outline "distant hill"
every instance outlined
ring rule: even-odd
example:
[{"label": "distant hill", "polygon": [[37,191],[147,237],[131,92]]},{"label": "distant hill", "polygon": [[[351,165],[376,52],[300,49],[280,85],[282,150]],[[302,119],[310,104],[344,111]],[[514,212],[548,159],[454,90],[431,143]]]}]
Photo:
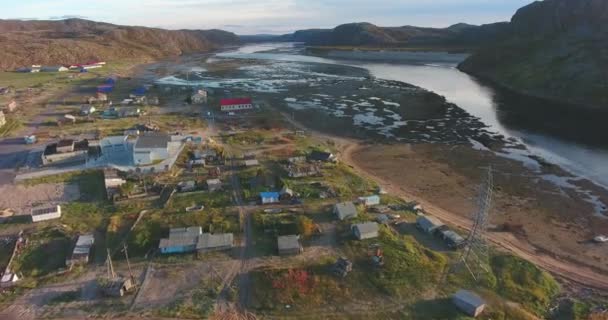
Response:
[{"label": "distant hill", "polygon": [[58,21],[38,21],[0,20],[0,69],[7,70],[12,70],[18,67],[36,64],[43,64],[47,65],[76,63],[94,60],[110,60],[126,58],[138,58],[144,60],[149,60],[188,53],[203,52],[229,45],[236,45],[241,41],[235,34],[220,30],[179,30],[173,31],[154,28],[122,26],[79,19],[69,19]]},{"label": "distant hill", "polygon": [[450,47],[475,47],[486,41],[498,39],[507,33],[507,23],[500,23],[478,26],[461,23],[445,28],[428,28],[411,26],[391,27],[381,27],[368,23],[363,22],[340,25],[333,29],[319,29],[301,30],[278,38],[275,40],[302,42],[312,46],[342,46],[365,47],[409,47],[413,46]]},{"label": "distant hill", "polygon": [[491,80],[520,92],[600,109],[608,110],[608,0],[546,0],[535,2],[518,10],[508,25],[509,33],[504,41],[488,43],[460,65],[460,69],[477,76]]}]

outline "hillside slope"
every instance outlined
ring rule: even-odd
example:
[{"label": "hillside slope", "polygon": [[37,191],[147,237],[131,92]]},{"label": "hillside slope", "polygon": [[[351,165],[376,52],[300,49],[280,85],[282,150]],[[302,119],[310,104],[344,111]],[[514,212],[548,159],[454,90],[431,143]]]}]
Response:
[{"label": "hillside slope", "polygon": [[507,40],[485,46],[459,66],[461,70],[493,81],[519,92],[599,109],[608,110],[608,27],[608,0],[546,0],[535,2],[518,10],[509,24],[510,33]]},{"label": "hillside slope", "polygon": [[127,58],[136,58],[144,60],[149,60],[188,53],[203,52],[218,48],[227,45],[234,45],[239,43],[238,37],[234,34],[219,30],[178,30],[174,31],[153,28],[121,26],[78,19],[69,19],[58,21],[34,21],[0,20],[0,69],[11,70],[21,66],[27,66],[33,64],[43,64],[47,65],[76,63],[92,60],[111,60]]},{"label": "hillside slope", "polygon": [[411,26],[391,27],[381,27],[368,23],[351,23],[338,26],[333,29],[319,29],[301,30],[294,33],[282,36],[279,40],[301,42],[314,46],[341,46],[364,47],[410,47],[414,46],[457,47],[472,48],[490,40],[495,41],[507,34],[508,23],[499,23],[477,26],[461,23],[445,28],[428,28]]}]

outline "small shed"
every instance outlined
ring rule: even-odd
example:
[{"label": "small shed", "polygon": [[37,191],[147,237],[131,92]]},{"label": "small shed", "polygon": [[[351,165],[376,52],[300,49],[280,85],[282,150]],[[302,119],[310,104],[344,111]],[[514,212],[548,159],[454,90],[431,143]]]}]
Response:
[{"label": "small shed", "polygon": [[356,217],[357,215],[357,210],[355,206],[352,202],[342,202],[344,203],[339,203],[334,206],[334,213],[338,218],[339,220],[343,220]]},{"label": "small shed", "polygon": [[378,225],[378,224],[374,222],[366,222],[368,223],[356,224],[351,227],[351,228],[356,238],[360,240],[369,239],[378,237],[379,230]]},{"label": "small shed", "polygon": [[452,301],[456,307],[469,316],[476,317],[482,313],[486,305],[483,299],[474,293],[466,290],[460,290],[452,296]]},{"label": "small shed", "polygon": [[303,252],[303,248],[300,242],[300,237],[297,235],[288,235],[284,236],[280,236],[277,238],[278,250],[279,255],[295,255],[299,254]]},{"label": "small shed", "polygon": [[80,263],[84,264],[88,263],[91,249],[94,243],[94,238],[93,234],[87,234],[81,235],[78,238],[71,257],[66,260],[66,265],[71,266]]},{"label": "small shed", "polygon": [[441,221],[433,217],[429,216],[421,216],[417,218],[416,223],[418,228],[423,231],[430,234],[434,232],[439,228],[444,225]]},{"label": "small shed", "polygon": [[278,192],[261,192],[260,195],[261,203],[264,204],[270,204],[279,203],[280,201],[280,196]]},{"label": "small shed", "polygon": [[380,197],[377,195],[373,195],[371,196],[359,197],[358,199],[360,203],[366,206],[372,206],[379,205],[380,203]]},{"label": "small shed", "polygon": [[454,249],[459,248],[465,245],[465,239],[461,236],[452,230],[446,227],[447,228],[440,228],[439,230],[439,234],[449,247]]},{"label": "small shed", "polygon": [[45,220],[57,219],[61,217],[61,208],[58,204],[57,206],[45,207],[41,207],[32,209],[31,213],[32,221],[34,222],[47,221]]},{"label": "small shed", "polygon": [[220,179],[208,179],[206,182],[208,190],[208,191],[213,192],[217,191],[222,189],[222,183]]}]

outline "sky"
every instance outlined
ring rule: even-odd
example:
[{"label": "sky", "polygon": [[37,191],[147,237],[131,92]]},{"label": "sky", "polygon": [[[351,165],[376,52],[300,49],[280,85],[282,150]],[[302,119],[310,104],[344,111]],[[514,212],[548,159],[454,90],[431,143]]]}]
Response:
[{"label": "sky", "polygon": [[309,28],[332,28],[340,24],[352,22],[369,22],[381,26],[395,26],[410,25],[430,27],[444,27],[461,22],[480,24],[502,21],[508,21],[518,8],[530,3],[533,0],[256,0],[112,0],[94,1],[72,0],[0,0],[0,19],[30,19],[55,20],[75,17],[124,25],[133,25],[174,29],[204,29],[219,28],[241,34],[281,34]]}]

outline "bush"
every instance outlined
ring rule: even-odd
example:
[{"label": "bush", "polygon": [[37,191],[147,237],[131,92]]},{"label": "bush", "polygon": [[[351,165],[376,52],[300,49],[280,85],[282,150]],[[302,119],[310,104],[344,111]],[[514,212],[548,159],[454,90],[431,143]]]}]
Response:
[{"label": "bush", "polygon": [[527,309],[534,312],[538,315],[544,315],[549,304],[554,297],[559,293],[560,289],[558,283],[554,280],[552,276],[536,267],[535,265],[525,260],[509,255],[499,255],[491,258],[491,266],[497,280],[497,292],[504,297],[516,302],[523,304]]}]

